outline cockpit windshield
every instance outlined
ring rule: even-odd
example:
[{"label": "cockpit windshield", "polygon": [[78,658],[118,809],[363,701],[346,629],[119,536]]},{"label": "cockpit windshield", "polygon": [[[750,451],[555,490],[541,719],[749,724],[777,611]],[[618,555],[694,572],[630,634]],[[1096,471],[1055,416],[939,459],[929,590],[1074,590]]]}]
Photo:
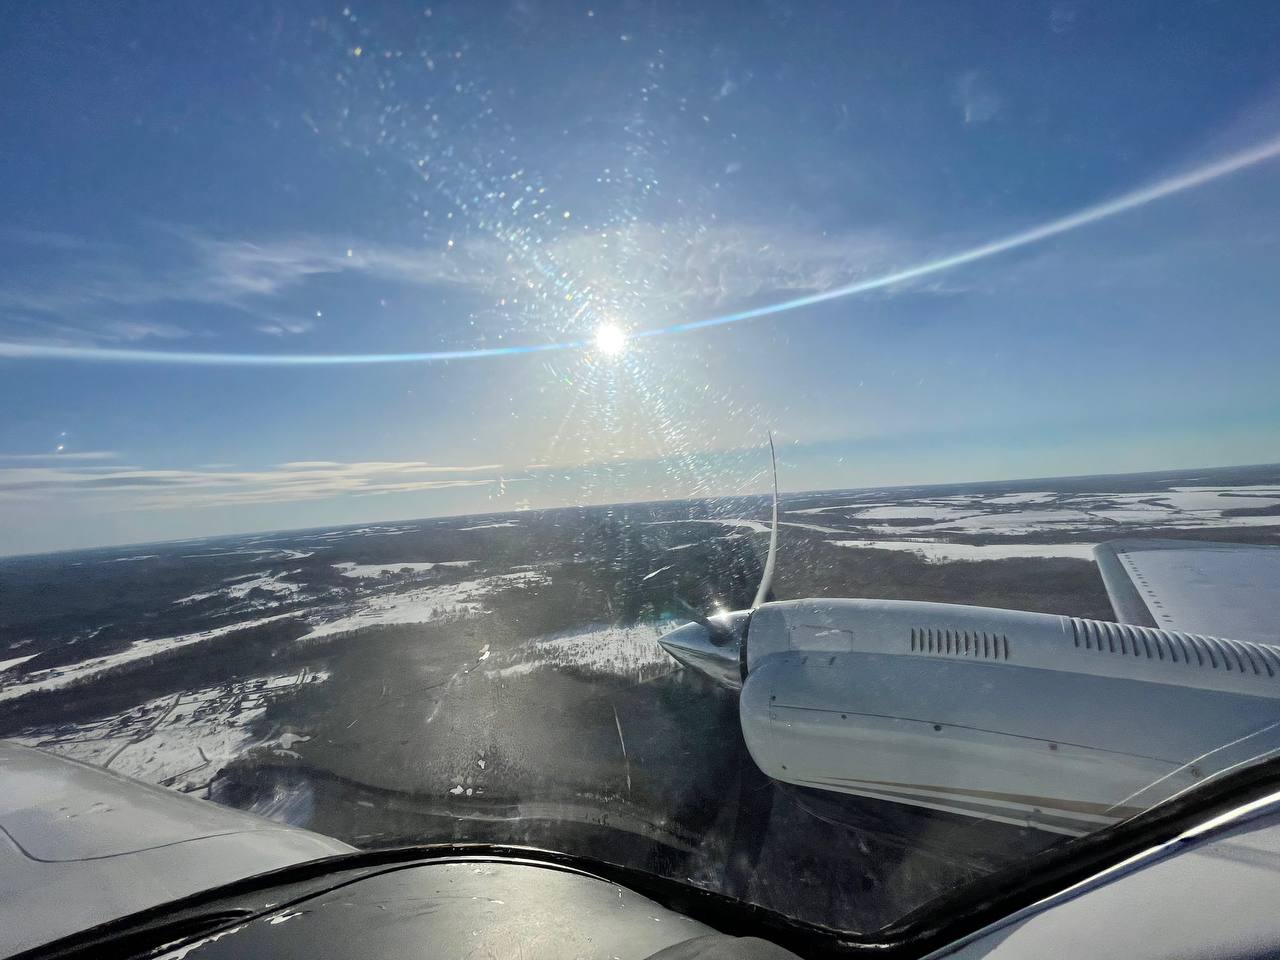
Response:
[{"label": "cockpit windshield", "polygon": [[1280,649],[1273,606],[1280,577],[1280,377],[1280,227],[1280,11],[1273,4],[629,2],[233,2],[125,7],[48,1],[6,9],[0,52],[0,737],[371,849],[463,839],[589,853],[842,930],[872,932],[962,885],[1114,823],[1280,749]]}]

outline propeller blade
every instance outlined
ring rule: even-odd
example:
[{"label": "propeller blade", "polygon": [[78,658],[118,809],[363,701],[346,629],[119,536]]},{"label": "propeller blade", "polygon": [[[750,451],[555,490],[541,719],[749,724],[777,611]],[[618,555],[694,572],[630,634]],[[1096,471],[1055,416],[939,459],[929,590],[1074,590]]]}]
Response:
[{"label": "propeller blade", "polygon": [[773,488],[772,523],[768,552],[761,580],[752,605],[753,610],[765,603],[772,586],[774,575],[778,541],[779,519],[779,499],[776,454],[771,432],[768,435],[772,466]]}]

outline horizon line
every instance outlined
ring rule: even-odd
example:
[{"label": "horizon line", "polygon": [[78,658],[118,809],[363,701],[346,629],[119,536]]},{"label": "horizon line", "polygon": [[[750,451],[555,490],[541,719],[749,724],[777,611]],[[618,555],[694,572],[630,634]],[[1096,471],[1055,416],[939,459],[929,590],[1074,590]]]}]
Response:
[{"label": "horizon line", "polygon": [[[137,547],[155,547],[270,534],[300,534],[319,529],[343,529],[374,524],[417,523],[442,520],[499,517],[560,511],[604,509],[615,507],[738,499],[770,499],[772,494],[768,491],[756,494],[735,494],[698,497],[677,497],[601,503],[584,503],[559,506],[473,513],[441,514],[411,517],[385,518],[301,527],[246,530],[172,539],[135,541],[85,546],[59,548],[21,553],[0,553],[0,563],[16,560],[55,556],[62,554],[131,549]],[[1117,477],[1155,476],[1193,471],[1217,471],[1272,468],[1280,469],[1280,461],[1272,462],[1229,464],[1214,466],[1187,466],[1115,473],[1098,473],[1009,478],[1005,479],[880,484],[857,487],[841,487],[794,491],[780,494],[781,504],[791,497],[858,493],[871,491],[1008,485],[1070,480],[1103,479]]]}]

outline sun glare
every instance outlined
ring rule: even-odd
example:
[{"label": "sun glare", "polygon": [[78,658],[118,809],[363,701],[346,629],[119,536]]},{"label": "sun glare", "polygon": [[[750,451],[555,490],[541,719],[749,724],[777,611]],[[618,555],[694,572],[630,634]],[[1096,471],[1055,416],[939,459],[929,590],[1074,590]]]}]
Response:
[{"label": "sun glare", "polygon": [[594,343],[598,352],[607,356],[618,356],[625,350],[628,338],[626,332],[615,325],[606,323],[597,327],[594,333]]}]

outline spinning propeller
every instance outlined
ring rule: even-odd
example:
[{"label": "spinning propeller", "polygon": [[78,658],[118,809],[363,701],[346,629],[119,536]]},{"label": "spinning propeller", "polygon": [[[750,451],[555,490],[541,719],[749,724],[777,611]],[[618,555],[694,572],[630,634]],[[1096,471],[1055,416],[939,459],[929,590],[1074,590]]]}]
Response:
[{"label": "spinning propeller", "polygon": [[773,582],[778,543],[779,517],[779,497],[775,446],[770,432],[769,439],[773,485],[772,518],[769,545],[762,575],[751,608],[707,617],[681,598],[676,599],[693,621],[661,637],[658,642],[676,661],[705,673],[717,682],[736,689],[740,686],[743,678],[747,627],[752,613],[767,601]]}]

